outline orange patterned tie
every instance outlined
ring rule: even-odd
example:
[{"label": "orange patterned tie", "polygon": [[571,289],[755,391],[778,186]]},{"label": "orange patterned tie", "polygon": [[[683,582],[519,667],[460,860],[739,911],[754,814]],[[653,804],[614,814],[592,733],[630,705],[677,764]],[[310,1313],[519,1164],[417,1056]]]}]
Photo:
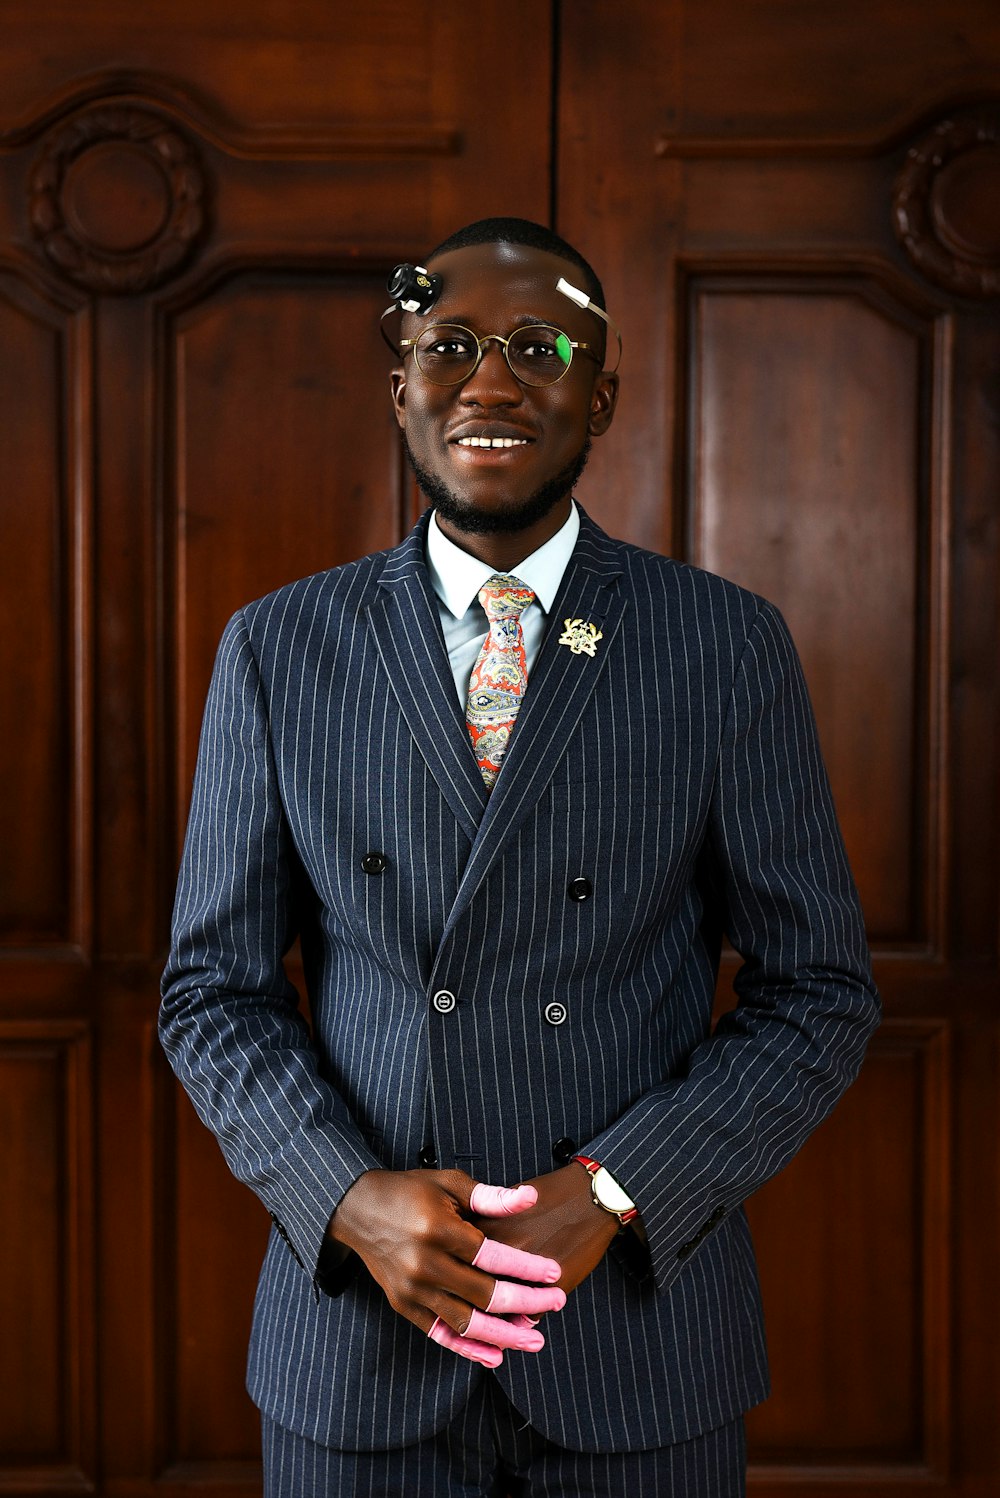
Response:
[{"label": "orange patterned tie", "polygon": [[520,615],[535,598],[533,591],[511,574],[494,574],[477,595],[489,620],[490,628],[470,678],[466,716],[474,750],[487,788],[491,790],[498,776],[527,683],[527,669]]}]

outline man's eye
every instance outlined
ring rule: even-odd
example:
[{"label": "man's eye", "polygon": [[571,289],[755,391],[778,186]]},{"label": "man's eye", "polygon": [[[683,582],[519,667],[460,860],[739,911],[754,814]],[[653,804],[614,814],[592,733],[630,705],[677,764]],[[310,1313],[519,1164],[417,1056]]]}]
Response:
[{"label": "man's eye", "polygon": [[519,352],[525,357],[530,359],[547,360],[559,358],[559,352],[554,342],[547,341],[540,339],[534,339],[529,343],[520,346]]},{"label": "man's eye", "polygon": [[468,343],[459,339],[450,338],[436,340],[427,347],[426,353],[433,357],[444,358],[465,358],[469,356],[470,350]]}]

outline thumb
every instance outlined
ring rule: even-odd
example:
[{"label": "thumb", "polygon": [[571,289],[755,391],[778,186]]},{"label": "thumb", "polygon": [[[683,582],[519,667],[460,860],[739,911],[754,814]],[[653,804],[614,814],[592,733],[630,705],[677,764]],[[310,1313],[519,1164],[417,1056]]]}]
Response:
[{"label": "thumb", "polygon": [[537,1201],[537,1191],[533,1186],[523,1183],[511,1188],[478,1183],[473,1188],[470,1197],[470,1210],[477,1215],[491,1217],[501,1217],[521,1212],[535,1205]]}]

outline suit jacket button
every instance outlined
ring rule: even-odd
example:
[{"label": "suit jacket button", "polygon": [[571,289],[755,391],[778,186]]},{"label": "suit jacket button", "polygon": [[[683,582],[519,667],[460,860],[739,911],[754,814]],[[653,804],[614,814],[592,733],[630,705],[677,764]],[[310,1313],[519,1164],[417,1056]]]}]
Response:
[{"label": "suit jacket button", "polygon": [[565,1005],[557,1001],[553,1001],[546,1005],[544,1012],[544,1016],[547,1021],[555,1027],[564,1023],[567,1017],[567,1010]]},{"label": "suit jacket button", "polygon": [[373,850],[366,853],[361,860],[361,868],[368,875],[378,875],[384,872],[388,865],[388,859],[385,854],[380,851]]},{"label": "suit jacket button", "polygon": [[580,876],[571,880],[567,888],[567,892],[570,899],[576,902],[582,902],[588,899],[593,892],[591,881],[585,877]]},{"label": "suit jacket button", "polygon": [[435,1147],[432,1143],[421,1147],[418,1153],[418,1160],[421,1167],[432,1169],[437,1168],[437,1159]]},{"label": "suit jacket button", "polygon": [[552,1155],[558,1165],[567,1165],[577,1152],[576,1142],[569,1137],[562,1137],[554,1142],[552,1146]]},{"label": "suit jacket button", "polygon": [[438,1013],[443,1014],[449,1014],[455,1007],[457,1002],[454,994],[447,990],[442,990],[437,992],[433,995],[432,1002],[433,1006]]}]

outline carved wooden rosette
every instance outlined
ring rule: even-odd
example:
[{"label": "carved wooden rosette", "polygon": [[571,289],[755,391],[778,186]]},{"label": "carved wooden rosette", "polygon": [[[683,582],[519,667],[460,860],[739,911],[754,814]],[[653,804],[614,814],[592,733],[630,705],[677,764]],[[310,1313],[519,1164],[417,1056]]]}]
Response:
[{"label": "carved wooden rosette", "polygon": [[139,293],[160,284],[178,272],[193,251],[205,227],[205,176],[194,147],[169,120],[151,110],[124,106],[104,106],[88,110],[49,132],[30,177],[30,223],[43,253],[62,275],[91,291],[115,295]]},{"label": "carved wooden rosette", "polygon": [[916,268],[928,279],[956,294],[981,298],[997,297],[1000,287],[1000,103],[963,111],[943,120],[911,149],[895,184],[893,199],[893,226],[900,241]]}]

